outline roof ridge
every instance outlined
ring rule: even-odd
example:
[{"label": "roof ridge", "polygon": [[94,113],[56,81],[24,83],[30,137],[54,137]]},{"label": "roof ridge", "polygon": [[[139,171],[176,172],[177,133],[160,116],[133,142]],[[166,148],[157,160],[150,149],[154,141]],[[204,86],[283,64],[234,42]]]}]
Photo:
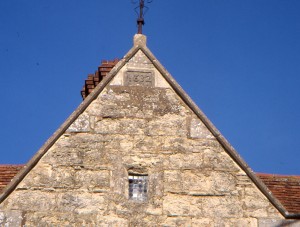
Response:
[{"label": "roof ridge", "polygon": [[10,166],[14,167],[15,166],[25,166],[25,164],[0,164],[0,167],[5,166],[9,167]]},{"label": "roof ridge", "polygon": [[300,180],[300,175],[292,175],[280,174],[264,173],[256,173],[256,175],[263,177],[273,177],[288,178],[295,178]]}]

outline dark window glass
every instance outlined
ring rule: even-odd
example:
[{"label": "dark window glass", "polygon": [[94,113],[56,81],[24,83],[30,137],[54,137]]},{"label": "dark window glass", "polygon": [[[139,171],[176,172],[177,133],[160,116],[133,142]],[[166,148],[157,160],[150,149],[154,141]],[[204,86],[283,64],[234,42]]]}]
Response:
[{"label": "dark window glass", "polygon": [[147,192],[148,176],[146,175],[141,176],[139,175],[129,175],[129,199],[139,201],[146,201],[147,199]]}]

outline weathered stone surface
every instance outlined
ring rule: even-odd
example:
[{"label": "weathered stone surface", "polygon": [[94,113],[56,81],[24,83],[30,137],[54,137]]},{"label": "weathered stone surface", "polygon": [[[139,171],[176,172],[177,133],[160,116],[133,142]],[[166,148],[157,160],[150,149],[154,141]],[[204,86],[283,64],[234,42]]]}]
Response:
[{"label": "weathered stone surface", "polygon": [[90,122],[89,115],[86,113],[82,113],[84,114],[81,114],[75,122],[69,127],[67,131],[70,132],[86,132],[90,130]]},{"label": "weathered stone surface", "polygon": [[190,202],[190,196],[183,195],[177,194],[179,195],[173,194],[169,194],[164,197],[163,207],[164,211],[164,213],[168,216],[186,216],[191,215],[190,210],[191,209]]},{"label": "weathered stone surface", "polygon": [[151,70],[141,70],[137,71],[133,70],[131,71],[129,70],[125,73],[124,78],[124,85],[127,86],[133,86],[150,87],[154,87],[155,83],[155,81],[154,72]]},{"label": "weathered stone surface", "polygon": [[[275,220],[274,224],[281,223],[282,216],[256,187],[247,175],[232,159],[201,121],[171,87],[142,51],[138,52],[119,72],[61,137],[53,145],[4,202],[0,206],[0,226],[75,226],[219,226],[266,226]],[[130,201],[128,174],[147,175],[147,201]],[[143,86],[142,82],[126,84],[124,76],[128,72],[153,72],[154,82],[149,86]],[[142,39],[137,43],[146,41]]]},{"label": "weathered stone surface", "polygon": [[199,198],[198,203],[201,204],[203,211],[204,216],[212,218],[217,217],[223,217],[240,218],[243,216],[243,212],[242,203],[240,202],[238,197],[234,196],[208,196],[204,198]]},{"label": "weathered stone surface", "polygon": [[215,137],[209,131],[200,119],[192,119],[190,123],[190,134],[191,138],[208,139],[212,139]]},{"label": "weathered stone surface", "polygon": [[168,217],[165,222],[164,222],[162,226],[167,227],[176,227],[180,226],[184,227],[188,227],[192,226],[191,218],[181,217]]},{"label": "weathered stone surface", "polygon": [[100,225],[98,226],[109,227],[125,227],[129,226],[129,224],[128,220],[121,218],[120,218],[117,216],[106,216],[102,217],[100,216],[98,217],[99,221],[97,223]]},{"label": "weathered stone surface", "polygon": [[263,219],[259,219],[258,224],[259,227],[277,227],[282,226],[295,227],[299,227],[300,225],[300,221],[298,220],[286,220],[270,219],[265,219],[261,218]]},{"label": "weathered stone surface", "polygon": [[233,194],[235,191],[235,182],[234,184],[235,179],[232,175],[224,173],[212,172],[208,171],[204,172],[197,170],[186,170],[182,171],[174,170],[165,171],[165,182],[167,182],[165,187],[165,191],[170,192],[183,193],[196,196]]},{"label": "weathered stone surface", "polygon": [[99,96],[87,109],[87,113],[91,116],[97,116],[98,119],[105,118],[113,118],[111,119],[120,118],[144,118],[151,119],[155,116],[160,117],[167,114],[174,114],[182,116],[186,115],[189,111],[181,100],[177,98],[174,92],[170,88],[166,89],[160,88],[131,87],[125,86],[112,86],[102,91],[102,92]]},{"label": "weathered stone surface", "polygon": [[13,226],[22,226],[24,222],[23,223],[23,219],[24,217],[22,212],[18,210],[10,210],[12,211],[1,212],[0,210],[0,226],[8,227]]},{"label": "weathered stone surface", "polygon": [[152,63],[149,58],[147,58],[145,54],[140,50],[135,54],[135,56],[133,58],[132,57],[128,63],[128,67],[137,68],[154,68],[154,67]]},{"label": "weathered stone surface", "polygon": [[208,218],[192,218],[192,225],[190,225],[195,227],[198,226],[205,227],[209,227],[213,226],[213,220]]},{"label": "weathered stone surface", "polygon": [[257,223],[257,219],[253,218],[232,218],[230,219],[223,219],[216,222],[215,221],[215,225],[227,227],[238,226],[252,227],[256,227],[258,225]]},{"label": "weathered stone surface", "polygon": [[96,121],[95,126],[95,131],[96,133],[107,134],[118,134],[135,135],[144,134],[146,126],[146,121],[142,119],[121,119],[117,121],[114,120],[109,118],[104,118],[106,119],[99,119],[99,121]]}]

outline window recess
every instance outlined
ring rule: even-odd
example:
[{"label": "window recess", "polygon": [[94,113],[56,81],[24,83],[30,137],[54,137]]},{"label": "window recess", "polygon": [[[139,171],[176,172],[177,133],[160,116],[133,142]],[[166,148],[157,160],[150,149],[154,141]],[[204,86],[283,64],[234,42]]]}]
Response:
[{"label": "window recess", "polygon": [[146,201],[148,197],[148,175],[129,175],[128,179],[129,181],[129,198],[130,200],[139,201]]}]

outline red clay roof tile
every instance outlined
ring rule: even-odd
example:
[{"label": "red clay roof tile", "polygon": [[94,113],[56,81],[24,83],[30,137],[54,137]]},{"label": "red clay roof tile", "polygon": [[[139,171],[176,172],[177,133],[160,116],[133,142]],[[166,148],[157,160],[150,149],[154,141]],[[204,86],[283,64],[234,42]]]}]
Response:
[{"label": "red clay roof tile", "polygon": [[25,165],[0,165],[0,193],[13,178],[24,166]]},{"label": "red clay roof tile", "polygon": [[300,213],[300,176],[291,176],[277,175],[271,174],[257,173],[257,176],[262,180],[277,199],[279,200],[289,213]]}]

